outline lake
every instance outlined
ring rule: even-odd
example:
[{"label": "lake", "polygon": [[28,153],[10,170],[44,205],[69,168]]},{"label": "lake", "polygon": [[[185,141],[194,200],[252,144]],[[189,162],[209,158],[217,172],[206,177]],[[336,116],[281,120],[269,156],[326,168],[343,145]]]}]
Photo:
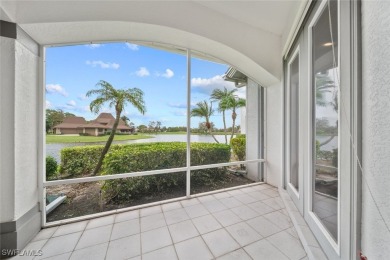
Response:
[{"label": "lake", "polygon": [[[118,141],[114,141],[113,144],[127,144],[136,143],[159,142],[186,142],[187,135],[181,134],[177,134],[167,135],[164,134],[160,135],[150,135],[154,138],[141,139],[135,140]],[[104,145],[106,142],[99,142],[95,143],[91,142],[86,143],[54,143],[46,144],[46,156],[51,156],[55,158],[60,163],[60,152],[62,148],[69,147],[77,146],[96,145]],[[209,135],[191,135],[191,142],[198,142],[215,143],[215,140]],[[220,143],[224,143],[225,141],[224,135],[215,135],[216,138]],[[228,143],[230,140],[230,135],[228,135]]]},{"label": "lake", "polygon": [[[177,134],[167,135],[150,135],[154,138],[141,139],[135,140],[119,141],[115,141],[112,143],[117,144],[144,143],[151,142],[186,142],[186,135],[182,134]],[[97,143],[54,143],[46,144],[46,156],[53,156],[60,163],[60,152],[62,148],[75,146],[96,145],[104,145],[104,142],[99,142]],[[191,142],[198,142],[215,143],[214,139],[208,135],[191,135]],[[325,145],[321,147],[321,150],[330,151],[338,147],[338,139],[336,136],[332,141]],[[224,143],[224,135],[215,135],[216,139],[221,143]],[[317,136],[317,139],[321,142],[326,141],[330,136]],[[230,140],[230,135],[228,135],[228,143]]]}]

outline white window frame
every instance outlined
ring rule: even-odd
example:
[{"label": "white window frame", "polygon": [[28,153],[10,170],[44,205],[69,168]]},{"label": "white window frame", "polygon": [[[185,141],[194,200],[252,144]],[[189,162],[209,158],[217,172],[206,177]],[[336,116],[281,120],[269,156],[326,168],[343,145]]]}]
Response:
[{"label": "white window frame", "polygon": [[[298,68],[299,85],[301,85],[301,64],[300,45],[298,44],[293,53],[289,58],[287,63],[286,96],[286,128],[286,144],[285,148],[287,152],[286,155],[286,185],[287,191],[297,207],[302,214],[303,212],[303,191],[304,187],[303,182],[303,172],[302,168],[303,164],[303,153],[301,148],[302,146],[302,131],[298,130],[299,140],[298,145],[298,149],[299,153],[298,158],[299,163],[298,174],[298,178],[299,188],[298,190],[292,185],[290,180],[291,178],[291,163],[290,159],[291,145],[291,94],[291,65],[298,57],[298,62],[299,70]],[[298,102],[298,113],[300,119],[302,113],[301,106],[301,102]],[[298,91],[298,96],[301,100],[301,89],[299,86]],[[296,124],[299,130],[301,118]]]},{"label": "white window frame", "polygon": [[[319,241],[322,246],[327,245],[330,247],[325,249],[328,253],[335,252],[335,257],[340,258],[340,223],[341,225],[340,217],[341,213],[340,202],[341,198],[340,193],[341,184],[340,179],[340,174],[341,170],[340,163],[340,153],[341,149],[340,142],[340,136],[338,136],[338,144],[339,150],[338,163],[338,189],[337,212],[338,223],[337,228],[337,243],[322,222],[313,211],[313,198],[315,191],[313,191],[313,166],[315,162],[313,147],[314,147],[313,142],[314,138],[313,128],[315,121],[313,121],[313,102],[313,98],[315,94],[312,87],[313,78],[312,61],[312,29],[317,22],[319,18],[323,13],[328,4],[328,0],[322,0],[308,26],[308,68],[309,98],[308,102],[309,106],[308,128],[309,140],[308,144],[309,158],[307,167],[308,171],[307,178],[307,195],[305,208],[307,209],[305,218],[312,230],[317,234],[317,239],[321,233],[323,237]],[[340,23],[338,23],[338,46],[340,46]],[[338,8],[338,19],[340,22],[340,2],[337,0]],[[340,61],[340,55],[338,55],[339,73],[341,76]],[[340,132],[341,123],[339,123],[338,128],[339,134]],[[340,119],[340,109],[339,107],[338,118]],[[338,95],[340,99],[340,91]]]},{"label": "white window frame", "polygon": [[[265,158],[249,160],[214,164],[191,166],[191,152],[190,148],[191,140],[191,119],[190,115],[191,103],[191,52],[200,53],[186,48],[187,64],[187,131],[186,140],[187,144],[186,153],[186,166],[184,167],[156,170],[135,172],[107,175],[61,180],[47,181],[46,178],[45,160],[46,156],[45,120],[46,116],[45,111],[45,91],[46,81],[45,68],[46,58],[45,51],[47,47],[60,46],[64,46],[64,44],[57,44],[55,45],[40,46],[40,50],[41,54],[39,67],[40,72],[39,84],[40,82],[38,107],[39,115],[39,134],[38,156],[39,160],[38,167],[39,174],[38,181],[40,208],[42,215],[41,227],[46,227],[99,217],[125,211],[131,210],[135,207],[123,208],[123,209],[101,212],[80,217],[66,219],[54,222],[47,223],[46,218],[46,187],[61,185],[82,183],[109,180],[120,179],[144,176],[182,172],[186,173],[186,196],[177,198],[172,200],[196,197],[202,194],[195,194],[191,195],[190,191],[191,183],[190,179],[191,171],[196,170],[206,169],[254,163],[266,163]],[[217,59],[210,55],[204,55],[209,59],[216,61]],[[91,42],[85,43],[75,43],[71,45],[90,44]],[[162,201],[149,204],[161,204]],[[111,42],[127,42],[121,40]],[[265,126],[259,131],[265,131]],[[139,43],[147,43],[145,42],[131,41]],[[178,46],[171,46],[175,49]],[[250,186],[250,184],[241,186]],[[265,102],[264,96],[262,101]],[[219,60],[227,64],[229,63]],[[239,186],[231,188],[233,189]]]}]

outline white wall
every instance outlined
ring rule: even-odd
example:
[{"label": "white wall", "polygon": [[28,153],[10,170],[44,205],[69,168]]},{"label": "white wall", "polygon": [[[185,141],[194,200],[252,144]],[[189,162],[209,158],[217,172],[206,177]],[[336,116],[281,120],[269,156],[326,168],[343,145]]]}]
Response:
[{"label": "white wall", "polygon": [[0,36],[1,65],[0,70],[0,139],[0,155],[0,222],[12,221],[14,219],[15,211],[15,191],[14,164],[14,101],[15,67],[15,60],[14,56],[15,50],[15,40]]},{"label": "white wall", "polygon": [[22,32],[18,32],[18,38],[16,41],[12,39],[3,37],[0,38],[1,48],[1,72],[0,76],[1,80],[0,97],[1,104],[0,109],[0,131],[1,143],[0,148],[1,152],[0,163],[1,197],[0,223],[16,220],[22,216],[36,205],[38,201],[38,147],[37,141],[38,137],[38,78],[38,46]]},{"label": "white wall", "polygon": [[[390,1],[362,1],[362,35],[363,105],[363,164],[364,174],[362,188],[362,252],[370,259],[390,259],[390,253],[389,249],[390,241],[390,119],[390,25]],[[379,208],[379,212],[376,206],[374,200]]]},{"label": "white wall", "polygon": [[38,103],[38,58],[37,54],[28,49],[17,40],[15,47],[16,78],[15,85],[15,184],[15,198],[16,202],[15,215],[15,219],[21,216],[37,204],[38,198],[38,158],[37,154],[38,140]]},{"label": "white wall", "polygon": [[283,89],[281,83],[280,83],[265,88],[266,96],[266,142],[266,150],[265,148],[266,158],[266,176],[265,181],[271,185],[278,187],[282,186],[282,176],[283,164],[282,160],[283,156],[282,143],[283,139],[282,138],[283,128],[282,107],[283,97],[282,93]]}]

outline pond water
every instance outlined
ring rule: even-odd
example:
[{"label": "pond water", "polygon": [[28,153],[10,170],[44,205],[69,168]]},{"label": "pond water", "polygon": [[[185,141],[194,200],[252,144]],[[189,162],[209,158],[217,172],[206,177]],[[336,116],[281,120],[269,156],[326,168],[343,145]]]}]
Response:
[{"label": "pond water", "polygon": [[[167,135],[163,135],[152,135],[151,134],[152,138],[134,140],[118,141],[114,141],[113,144],[125,144],[137,143],[160,142],[186,142],[186,135],[182,134],[177,134]],[[60,152],[62,148],[69,147],[77,146],[96,145],[104,145],[106,142],[89,142],[87,143],[54,143],[46,144],[46,156],[51,156],[55,158],[60,163]],[[212,136],[206,135],[191,135],[191,142],[197,142],[216,143]],[[224,143],[225,141],[224,135],[215,135],[216,139],[221,143]],[[228,134],[228,143],[230,139],[230,137]]]},{"label": "pond water", "polygon": [[[321,150],[326,151],[332,151],[338,147],[338,138],[336,135],[330,142],[322,146],[321,145]],[[319,142],[322,143],[326,141],[331,137],[329,136],[321,136],[317,135],[316,137]]]},{"label": "pond water", "polygon": [[[120,141],[115,141],[112,143],[117,144],[143,143],[152,142],[186,142],[186,135],[182,134],[177,134],[167,135],[163,135],[152,135],[151,134],[152,138],[134,140]],[[60,152],[62,148],[69,147],[77,146],[94,145],[104,145],[106,142],[88,143],[54,143],[46,144],[46,156],[53,156],[60,163]],[[208,135],[191,135],[191,142],[200,142],[215,143],[214,139]],[[337,148],[338,144],[338,139],[339,138],[335,137],[327,144],[321,147],[321,150],[328,151]],[[224,143],[224,135],[215,135],[216,139],[221,143]],[[317,136],[317,139],[321,142],[326,141],[330,136]],[[230,135],[228,135],[228,143],[230,140]]]}]

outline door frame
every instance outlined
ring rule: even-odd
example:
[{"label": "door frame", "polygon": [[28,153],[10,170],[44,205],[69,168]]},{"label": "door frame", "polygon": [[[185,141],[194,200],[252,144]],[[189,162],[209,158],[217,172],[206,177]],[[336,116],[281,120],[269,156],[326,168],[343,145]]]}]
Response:
[{"label": "door frame", "polygon": [[[361,248],[361,212],[362,202],[361,198],[362,182],[362,175],[359,163],[362,157],[362,144],[361,140],[362,132],[361,93],[362,95],[361,78],[362,63],[361,58],[361,1],[345,1],[338,0],[338,33],[339,49],[340,93],[343,99],[344,105],[341,117],[343,121],[339,134],[341,140],[339,149],[344,149],[339,156],[344,163],[339,164],[339,202],[338,243],[330,243],[329,236],[325,236],[327,232],[314,213],[310,212],[313,197],[309,193],[312,183],[312,161],[311,154],[312,145],[311,136],[312,132],[311,113],[303,111],[305,118],[304,129],[300,129],[301,134],[309,140],[304,141],[303,166],[304,192],[303,196],[304,204],[304,217],[324,251],[330,259],[359,259],[359,252]],[[289,150],[288,141],[289,129],[287,117],[288,113],[289,97],[287,92],[289,76],[287,72],[288,65],[291,55],[295,50],[299,37],[303,36],[300,46],[300,73],[307,73],[311,65],[311,52],[307,51],[311,48],[308,26],[313,20],[314,15],[326,4],[328,0],[312,1],[304,16],[303,21],[295,31],[298,32],[292,42],[294,43],[284,54],[283,64],[284,69],[283,114],[284,130],[283,135],[284,157],[283,162],[284,166],[283,183],[284,188],[287,189],[289,178],[288,173],[288,154]],[[308,77],[300,78],[300,88],[305,96],[300,96],[300,102],[307,110],[311,110],[312,88],[307,89],[312,80],[309,72]]]},{"label": "door frame", "polygon": [[[304,205],[303,198],[304,183],[302,166],[303,164],[302,136],[302,131],[300,131],[300,120],[302,112],[302,108],[300,100],[301,86],[301,67],[302,63],[300,40],[299,40],[294,50],[291,55],[287,58],[286,67],[287,72],[286,83],[286,118],[285,125],[286,133],[285,137],[286,153],[286,158],[285,162],[286,164],[285,171],[286,175],[285,179],[287,191],[301,214],[303,214]],[[291,81],[291,64],[296,60],[294,59],[298,58],[298,76],[299,80],[298,95],[298,115],[299,119],[296,125],[298,133],[298,185],[298,190],[292,185],[290,181],[291,175],[291,163],[290,159],[291,145]]]}]

